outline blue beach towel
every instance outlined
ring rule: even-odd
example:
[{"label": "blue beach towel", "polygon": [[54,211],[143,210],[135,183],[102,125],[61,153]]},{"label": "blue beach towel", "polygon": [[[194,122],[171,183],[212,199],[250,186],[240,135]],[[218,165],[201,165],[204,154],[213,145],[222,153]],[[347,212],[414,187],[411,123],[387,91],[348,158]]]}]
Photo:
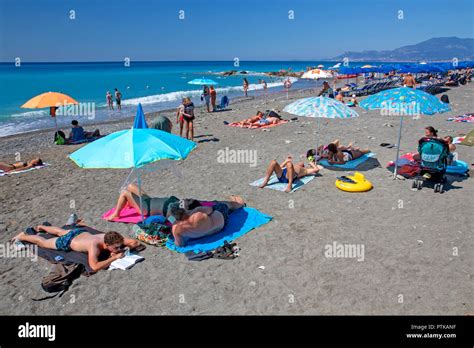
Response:
[{"label": "blue beach towel", "polygon": [[175,246],[173,239],[168,239],[166,246],[168,249],[182,253],[193,251],[196,253],[208,251],[215,249],[224,245],[224,241],[230,242],[238,238],[256,228],[269,222],[273,218],[258,211],[257,209],[245,207],[246,208],[239,209],[230,214],[228,223],[223,230],[216,234],[196,239],[191,239],[186,242],[186,246],[182,247]]},{"label": "blue beach towel", "polygon": [[[268,188],[280,191],[284,191],[287,187],[287,183],[280,183],[277,178],[275,174],[273,174],[270,178],[270,179],[266,187],[264,188]],[[310,175],[293,181],[292,190],[289,192],[293,192],[299,189],[304,185],[313,180],[315,177],[314,175]],[[260,186],[263,182],[265,178],[261,178],[249,184],[252,186]]]},{"label": "blue beach towel", "polygon": [[354,160],[349,161],[343,164],[331,164],[325,159],[322,160],[318,162],[320,164],[325,167],[335,167],[347,169],[356,169],[359,165],[363,163],[370,158],[371,158],[375,157],[375,153],[370,152]]}]

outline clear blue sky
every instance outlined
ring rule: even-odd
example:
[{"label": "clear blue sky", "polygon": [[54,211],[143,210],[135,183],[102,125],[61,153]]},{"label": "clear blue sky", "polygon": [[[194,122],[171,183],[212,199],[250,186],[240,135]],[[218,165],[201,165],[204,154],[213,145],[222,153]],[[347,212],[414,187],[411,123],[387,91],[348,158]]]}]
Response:
[{"label": "clear blue sky", "polygon": [[[16,56],[25,61],[114,61],[129,57],[134,60],[231,60],[235,57],[245,60],[308,60],[332,57],[348,50],[391,49],[420,42],[433,37],[457,36],[463,38],[474,37],[474,0],[337,0],[331,1],[313,0],[91,0],[0,0],[0,61],[12,62]],[[69,10],[76,10],[76,20],[69,20]],[[181,10],[185,10],[185,19],[180,21],[177,14]],[[398,10],[404,10],[404,20],[398,20]],[[289,10],[294,10],[294,20],[287,19]]]}]

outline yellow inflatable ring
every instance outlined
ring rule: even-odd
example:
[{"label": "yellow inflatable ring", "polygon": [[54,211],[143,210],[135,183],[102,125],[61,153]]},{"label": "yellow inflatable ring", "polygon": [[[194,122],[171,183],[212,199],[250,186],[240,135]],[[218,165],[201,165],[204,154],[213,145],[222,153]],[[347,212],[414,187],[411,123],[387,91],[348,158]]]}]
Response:
[{"label": "yellow inflatable ring", "polygon": [[351,192],[363,192],[371,190],[373,187],[372,183],[370,181],[366,180],[364,175],[358,172],[355,172],[353,176],[346,176],[351,179],[356,182],[355,183],[351,183],[343,181],[338,179],[335,183],[336,187],[340,189],[341,190]]}]

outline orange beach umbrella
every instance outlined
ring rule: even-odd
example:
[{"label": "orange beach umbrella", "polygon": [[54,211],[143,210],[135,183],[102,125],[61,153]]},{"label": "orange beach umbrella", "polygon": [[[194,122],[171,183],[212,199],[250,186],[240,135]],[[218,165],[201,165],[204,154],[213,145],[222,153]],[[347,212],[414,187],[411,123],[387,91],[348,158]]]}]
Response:
[{"label": "orange beach umbrella", "polygon": [[76,100],[69,96],[65,94],[57,92],[47,92],[36,96],[32,98],[20,107],[23,108],[28,108],[33,109],[50,107],[50,114],[55,120],[56,127],[58,131],[57,122],[55,116],[56,107],[67,105],[74,104],[74,105],[79,104]]}]

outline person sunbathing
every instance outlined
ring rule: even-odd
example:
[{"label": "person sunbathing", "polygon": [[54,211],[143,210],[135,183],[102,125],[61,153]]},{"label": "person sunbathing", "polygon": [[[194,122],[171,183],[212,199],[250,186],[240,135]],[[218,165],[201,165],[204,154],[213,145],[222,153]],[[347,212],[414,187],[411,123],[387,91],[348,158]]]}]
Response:
[{"label": "person sunbathing", "polygon": [[[119,217],[121,212],[126,205],[133,208],[139,213],[147,216],[158,215],[167,216],[169,203],[180,201],[177,197],[173,196],[167,197],[151,197],[146,194],[142,190],[141,195],[137,185],[133,184],[129,184],[126,189],[122,191],[118,199],[114,212],[110,216],[106,217],[106,221],[111,221]],[[140,208],[140,194],[142,199],[143,212]]]},{"label": "person sunbathing", "polygon": [[353,94],[350,100],[347,104],[347,106],[352,107],[358,106],[358,102],[355,94]]},{"label": "person sunbathing", "polygon": [[329,157],[328,162],[331,164],[343,164],[350,161],[354,160],[370,152],[370,149],[362,149],[358,147],[354,147],[351,143],[347,146],[338,146],[333,143],[328,144]]},{"label": "person sunbathing", "polygon": [[237,123],[241,126],[241,127],[254,125],[253,124],[258,122],[262,119],[264,115],[261,111],[257,111],[257,113],[255,116],[251,117]]},{"label": "person sunbathing", "polygon": [[27,162],[17,162],[10,164],[9,164],[5,162],[0,162],[0,170],[2,170],[5,172],[10,172],[21,171],[32,168],[34,167],[43,165],[43,161],[39,158],[35,158]]},{"label": "person sunbathing", "polygon": [[189,239],[194,239],[214,234],[219,232],[225,227],[229,220],[229,216],[232,212],[245,206],[244,200],[238,196],[231,196],[231,201],[219,201],[213,206],[203,206],[197,207],[192,210],[187,210],[182,207],[176,202],[169,205],[170,216],[169,219],[173,222],[172,233],[175,245],[183,247]]},{"label": "person sunbathing", "polygon": [[[34,229],[30,229],[34,234],[28,234],[22,232],[13,238],[12,243],[17,240],[31,243],[43,248],[64,251],[70,251],[83,252],[88,254],[88,261],[90,266],[93,271],[98,271],[106,268],[114,261],[124,256],[124,248],[127,247],[131,249],[137,248],[140,244],[136,239],[125,238],[117,232],[111,231],[105,233],[93,234],[87,232],[83,225],[79,226],[77,225],[70,229],[64,229],[59,227],[40,225]],[[99,256],[103,250],[110,252],[110,256],[105,260],[99,262]],[[47,239],[36,234],[38,232],[45,232],[57,236],[53,238]]]},{"label": "person sunbathing", "polygon": [[264,188],[268,183],[273,173],[275,173],[279,182],[288,184],[284,192],[291,192],[293,182],[297,179],[308,175],[312,175],[317,173],[320,169],[314,162],[310,161],[309,163],[310,167],[306,168],[303,162],[293,164],[293,160],[291,156],[288,156],[286,160],[280,164],[276,160],[272,160],[269,165],[267,169],[265,178],[260,188]]}]

